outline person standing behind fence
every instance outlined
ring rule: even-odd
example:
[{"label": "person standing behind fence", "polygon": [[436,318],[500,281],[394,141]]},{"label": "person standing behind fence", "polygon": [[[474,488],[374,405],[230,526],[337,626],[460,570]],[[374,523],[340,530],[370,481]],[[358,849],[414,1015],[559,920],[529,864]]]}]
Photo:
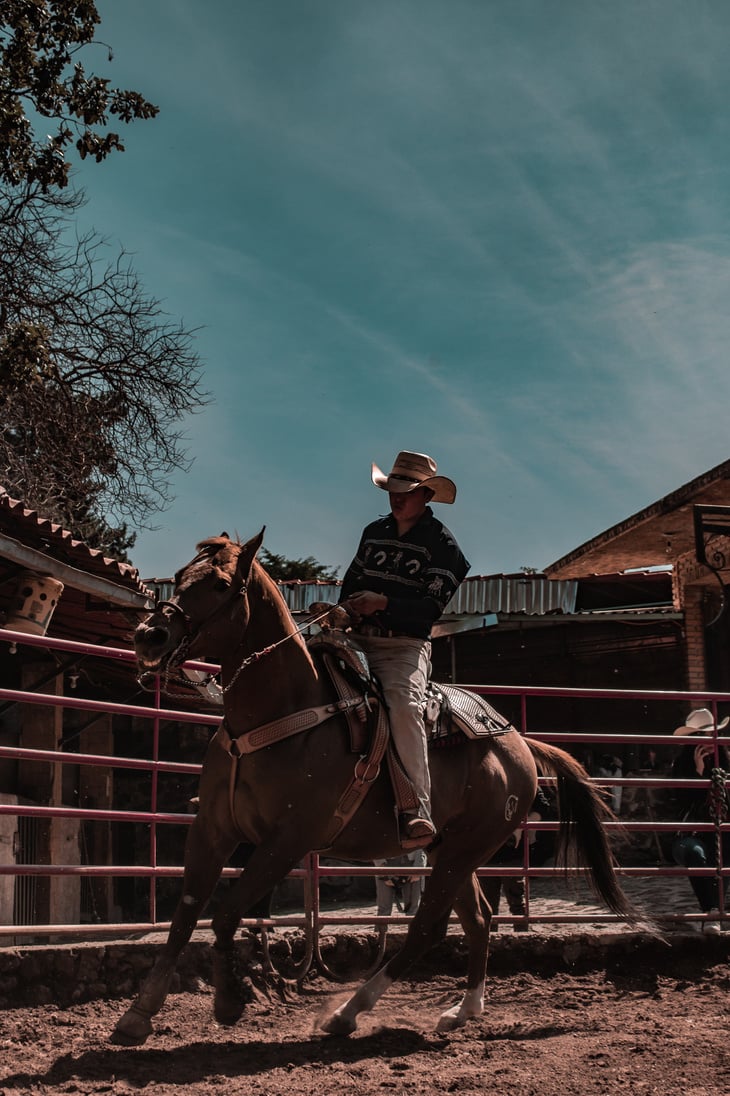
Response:
[{"label": "person standing behind fence", "polygon": [[421,874],[411,874],[408,869],[425,867],[427,862],[424,850],[416,849],[409,853],[387,860],[374,860],[375,866],[382,867],[388,866],[395,869],[393,876],[376,876],[377,914],[384,917],[390,916],[394,902],[399,911],[409,916],[413,916],[418,908],[425,882],[425,876]]},{"label": "person standing behind fence", "polygon": [[[715,773],[722,787],[675,788],[672,795],[677,821],[688,822],[714,822],[718,811],[727,806],[724,780],[730,772],[730,759],[724,746],[719,748],[719,764],[715,764],[714,745],[710,743],[694,744],[691,740],[685,742],[672,767],[672,776],[677,779],[710,780]],[[672,844],[672,856],[676,863],[686,868],[704,868],[717,866],[717,831],[703,830],[698,832],[678,831]],[[703,913],[711,913],[719,908],[718,879],[709,877],[690,876],[689,881]],[[674,731],[674,737],[685,738],[696,734],[712,735],[715,723],[709,708],[693,710],[687,717],[686,722]],[[722,837],[722,858],[724,866],[730,866],[730,834]],[[721,929],[718,921],[703,921],[701,930],[708,933],[719,933]],[[730,721],[730,716],[717,725],[718,732],[723,730]],[[727,883],[722,893],[727,894]]]},{"label": "person standing behind fence", "polygon": [[[594,775],[600,778],[613,777],[621,778],[623,775],[623,763],[621,757],[605,754],[600,757],[598,765],[595,771]],[[609,788],[611,800],[611,807],[615,814],[619,814],[621,809],[623,788],[621,785],[610,785]]]},{"label": "person standing behind fence", "polygon": [[[527,927],[525,898],[526,884],[524,876],[483,876],[480,884],[495,917],[499,911],[501,892],[505,895],[510,913],[519,920],[515,921],[514,931],[525,931]],[[528,836],[530,865],[534,867],[542,866],[554,855],[555,833],[548,831],[529,829]],[[490,860],[489,865],[520,866],[524,863],[524,853],[522,843],[524,829],[518,828]],[[543,788],[539,787],[533,804],[527,817],[529,822],[557,820],[557,813],[552,800]]]}]

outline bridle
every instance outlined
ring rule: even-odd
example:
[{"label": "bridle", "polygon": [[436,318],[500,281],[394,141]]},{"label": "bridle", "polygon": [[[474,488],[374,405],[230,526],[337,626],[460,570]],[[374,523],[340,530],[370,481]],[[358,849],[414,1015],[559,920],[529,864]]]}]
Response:
[{"label": "bridle", "polygon": [[[176,647],[164,657],[162,691],[169,696],[182,696],[187,694],[170,691],[170,684],[190,685],[189,679],[173,673],[186,661],[189,650],[204,628],[220,613],[229,608],[229,598],[223,601],[195,626],[189,614],[184,610],[175,596],[170,599],[165,599],[158,602],[152,615],[160,613],[168,620],[176,615],[182,620],[183,632],[182,638]],[[160,673],[160,665],[153,670],[144,670],[137,679],[140,686],[148,691],[152,691],[148,683]],[[247,594],[248,584],[244,580],[236,592],[235,597],[243,597]],[[200,682],[204,686],[215,680],[215,674],[210,674]]]},{"label": "bridle", "polygon": [[[169,609],[182,618],[184,633],[177,647],[166,656],[164,664],[164,683],[163,692],[170,696],[183,695],[170,692],[168,686],[172,683],[190,685],[189,679],[179,676],[173,677],[173,671],[177,670],[185,661],[189,650],[204,628],[221,612],[229,606],[230,599],[226,599],[222,604],[217,607],[195,627],[190,616],[185,611],[174,597],[157,602],[155,612],[164,609]],[[224,695],[231,689],[245,669],[276,649],[287,641],[303,634],[305,630],[329,615],[329,609],[310,618],[275,642],[245,657],[225,686],[218,686]],[[147,679],[155,677],[160,670],[148,670],[139,675],[138,682],[143,688],[148,689]],[[216,680],[217,675],[212,673],[195,684],[203,688]],[[234,597],[245,597],[248,592],[248,584],[244,581],[236,592]]]}]

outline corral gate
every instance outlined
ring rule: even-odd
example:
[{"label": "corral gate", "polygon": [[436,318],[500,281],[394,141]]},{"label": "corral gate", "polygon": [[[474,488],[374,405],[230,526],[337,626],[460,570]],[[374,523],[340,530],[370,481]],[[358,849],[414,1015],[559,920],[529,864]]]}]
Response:
[{"label": "corral gate", "polygon": [[[0,940],[31,936],[33,940],[109,936],[166,929],[170,923],[157,915],[157,888],[160,882],[182,876],[182,863],[161,863],[158,855],[159,836],[164,827],[185,827],[191,820],[186,799],[173,811],[159,809],[158,799],[159,777],[165,772],[181,780],[195,778],[201,766],[162,759],[159,754],[160,722],[216,727],[221,717],[205,712],[178,711],[163,706],[159,688],[151,706],[92,701],[76,696],[32,693],[0,688],[0,700],[7,704],[52,706],[108,715],[110,719],[148,720],[152,728],[151,757],[126,757],[27,749],[22,746],[0,746],[0,758],[33,760],[61,767],[65,765],[100,767],[109,773],[124,769],[143,773],[149,781],[149,805],[145,809],[123,810],[16,802],[11,794],[0,795],[0,859],[0,910],[4,910]],[[538,697],[543,704],[553,698],[570,698],[573,704],[600,697],[608,704],[621,701],[622,722],[626,723],[627,701],[643,712],[648,705],[681,704],[687,711],[692,707],[709,706],[717,716],[717,704],[728,710],[730,693],[657,692],[467,685],[470,689],[492,698],[508,696],[520,706],[520,729],[538,738],[568,746],[575,752],[585,745],[611,752],[627,745],[644,749],[667,747],[671,735],[642,734],[624,729],[614,734],[568,733],[557,730],[537,734],[529,728],[529,705]],[[310,939],[312,951],[317,959],[319,929],[337,924],[403,923],[402,915],[386,918],[323,914],[319,902],[319,882],[327,877],[389,874],[387,868],[323,865],[315,854],[290,876],[304,881],[303,912],[275,918],[277,924],[302,926]],[[149,836],[148,849],[133,863],[96,863],[89,857],[84,836],[88,826],[108,822],[115,831],[130,824],[141,825]],[[149,887],[148,917],[98,919],[92,889],[99,880],[148,879]],[[39,885],[79,875],[83,886],[77,922],[38,924],[37,899]],[[54,818],[78,821],[83,829],[79,862],[38,863],[37,848],[38,827]],[[0,641],[79,653],[88,658],[135,659],[132,652],[0,629]],[[483,875],[524,876],[528,884],[528,920],[571,924],[616,920],[613,914],[536,917],[529,910],[529,880],[553,874],[555,869],[530,866],[528,841],[523,841],[524,863],[521,867],[482,868]],[[642,775],[599,779],[598,783],[651,796],[655,790],[673,785],[671,780]],[[654,842],[683,827],[680,823],[652,819],[623,821],[622,828]],[[721,863],[717,869],[692,870],[667,865],[621,869],[625,874],[646,876],[704,874],[728,876],[730,869]],[[698,913],[667,915],[667,920],[698,921],[705,917]],[[8,916],[7,879],[13,880],[12,922]],[[217,669],[202,663],[189,663],[189,669],[205,672]],[[14,833],[14,857],[7,856],[8,833]],[[555,829],[555,823],[527,823],[528,828]],[[730,745],[730,738],[714,735],[715,745]],[[716,825],[719,833],[730,829],[725,818]],[[235,875],[238,869],[226,868],[224,874]]]}]

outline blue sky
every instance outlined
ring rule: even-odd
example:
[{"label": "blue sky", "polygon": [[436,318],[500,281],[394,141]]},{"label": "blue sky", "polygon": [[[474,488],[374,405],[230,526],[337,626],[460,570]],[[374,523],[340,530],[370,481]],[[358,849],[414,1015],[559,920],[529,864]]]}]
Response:
[{"label": "blue sky", "polygon": [[214,403],[186,424],[193,470],[174,479],[175,501],[152,532],[141,532],[132,559],[144,577],[167,575],[191,556],[195,541],[224,529],[247,538],[266,524],[268,550],[293,557],[312,556],[344,572],[365,523],[387,508],[387,496],[369,483],[370,461],[388,470],[399,448],[430,452],[459,488],[455,506],[435,509],[457,536],[477,575],[541,567],[728,457],[730,323],[730,3],[712,0],[256,0],[99,0],[100,38],[113,46],[114,62],[107,67],[103,50],[86,65],[159,104],[158,119],[124,128],[125,153],[76,173],[90,200],[81,219],[130,252],[148,291],[193,329]]}]

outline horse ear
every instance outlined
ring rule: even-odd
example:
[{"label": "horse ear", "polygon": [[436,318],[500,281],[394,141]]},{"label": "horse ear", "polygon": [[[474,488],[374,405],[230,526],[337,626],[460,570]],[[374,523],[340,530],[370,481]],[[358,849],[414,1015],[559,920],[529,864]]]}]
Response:
[{"label": "horse ear", "polygon": [[265,525],[258,534],[243,544],[238,558],[237,569],[244,582],[248,579],[255,557],[263,542],[265,529]]}]

